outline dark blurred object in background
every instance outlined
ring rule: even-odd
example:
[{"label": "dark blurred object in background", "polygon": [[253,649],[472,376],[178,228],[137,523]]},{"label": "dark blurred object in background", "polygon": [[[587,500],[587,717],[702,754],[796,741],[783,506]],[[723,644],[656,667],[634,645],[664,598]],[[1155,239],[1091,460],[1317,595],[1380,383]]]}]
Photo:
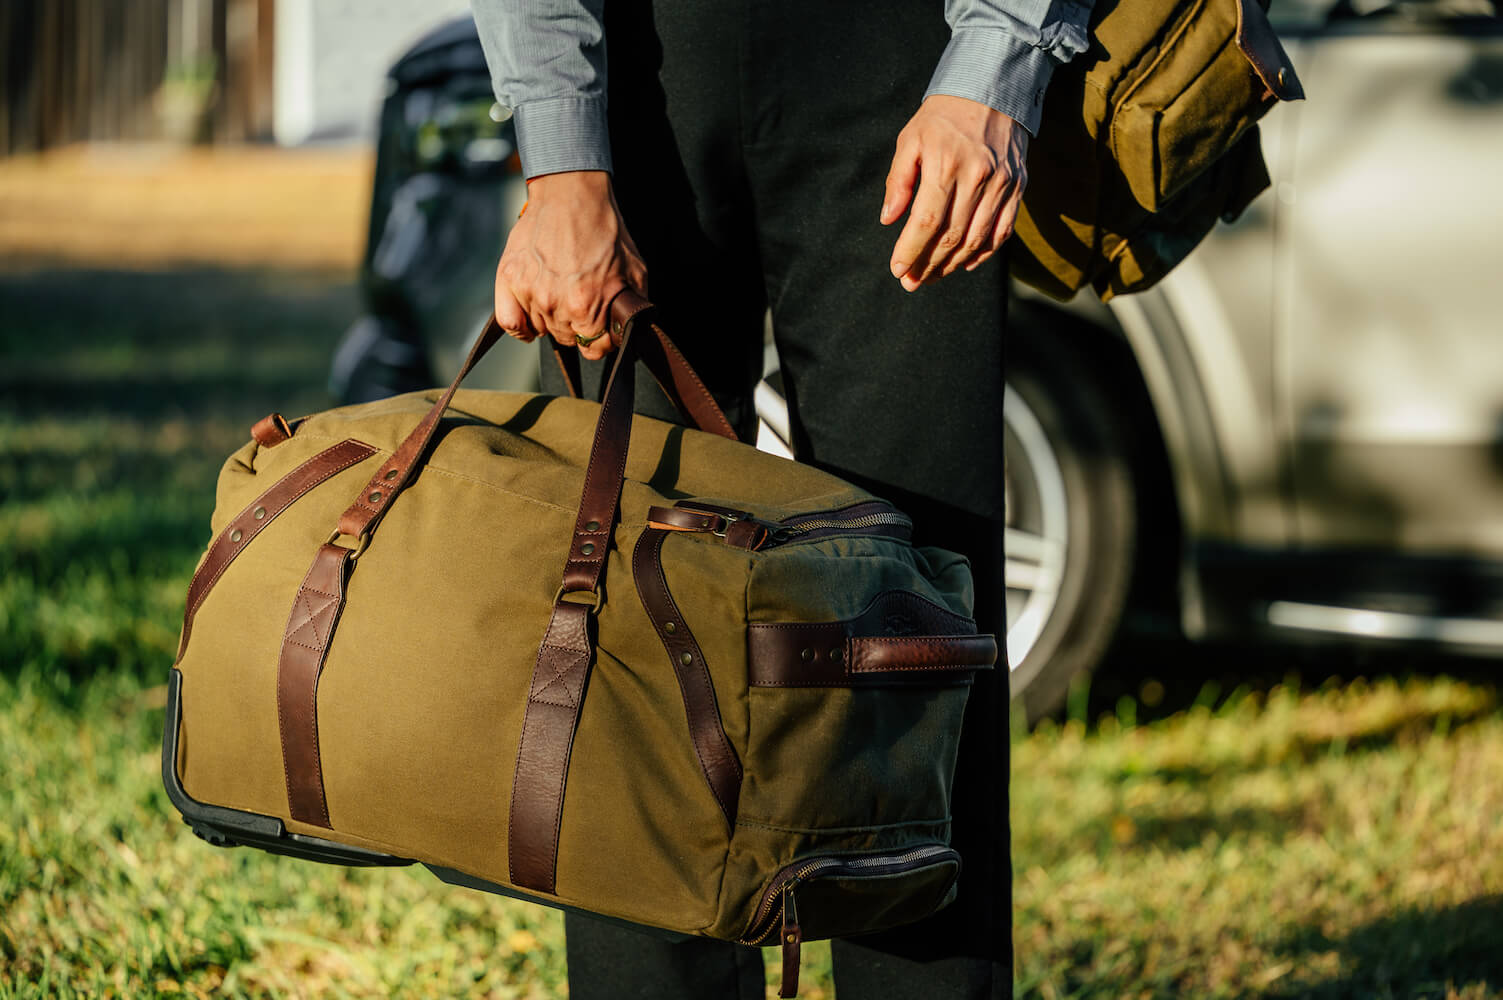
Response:
[{"label": "dark blurred object in background", "polygon": [[[330,392],[342,401],[361,402],[427,387],[449,379],[490,314],[494,268],[509,228],[526,198],[509,114],[494,103],[490,79],[472,20],[465,17],[438,28],[415,44],[389,71],[382,110],[368,237],[360,281],[367,310],[346,333],[331,367]],[[495,389],[534,390],[535,353],[510,340],[491,352],[476,377]],[[434,337],[439,330],[460,331],[460,338]]]}]

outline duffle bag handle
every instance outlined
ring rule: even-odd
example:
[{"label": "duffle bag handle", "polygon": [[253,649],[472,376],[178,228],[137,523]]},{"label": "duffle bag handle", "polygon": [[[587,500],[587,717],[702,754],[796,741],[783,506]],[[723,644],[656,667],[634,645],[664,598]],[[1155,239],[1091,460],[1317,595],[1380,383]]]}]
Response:
[{"label": "duffle bag handle", "polygon": [[[639,346],[632,346],[629,334],[638,319],[652,304],[626,288],[610,302],[611,334],[617,341],[619,353],[604,397],[589,468],[595,468],[597,455],[603,448],[609,460],[618,452],[622,469],[629,437],[630,416],[634,401],[634,379],[615,377],[623,371],[630,373],[638,356],[644,361],[682,414],[700,429],[736,440],[735,432],[699,376],[662,329],[651,323],[653,338],[638,338]],[[370,533],[417,469],[451,400],[468,373],[505,334],[492,314],[457,375],[422,420],[376,472],[338,521],[337,533],[358,540]],[[587,473],[586,496],[603,495],[600,483],[593,491]],[[613,386],[616,397],[624,397],[624,405],[612,405]],[[618,478],[613,491],[618,498],[621,484]],[[571,394],[577,395],[577,385],[570,383]],[[602,429],[611,436],[603,439]]]}]

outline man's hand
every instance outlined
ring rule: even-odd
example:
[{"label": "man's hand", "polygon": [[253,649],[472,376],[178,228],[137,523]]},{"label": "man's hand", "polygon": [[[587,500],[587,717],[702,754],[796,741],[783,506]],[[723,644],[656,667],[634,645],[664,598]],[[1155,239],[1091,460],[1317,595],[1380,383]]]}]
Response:
[{"label": "man's hand", "polygon": [[613,196],[609,175],[600,171],[579,171],[538,176],[529,183],[527,208],[511,232],[498,266],[495,287],[495,309],[498,322],[505,331],[528,342],[546,332],[564,346],[605,333],[600,339],[578,347],[582,356],[593,361],[605,357],[615,346],[607,328],[609,302],[622,288],[630,287],[645,296],[647,291],[647,269],[623,222]]},{"label": "man's hand", "polygon": [[883,225],[894,223],[911,204],[912,211],[897,240],[891,262],[891,272],[909,292],[963,267],[973,270],[992,256],[1011,234],[1026,180],[1027,131],[1012,118],[981,103],[958,97],[935,95],[928,97],[899,135],[880,218]]}]

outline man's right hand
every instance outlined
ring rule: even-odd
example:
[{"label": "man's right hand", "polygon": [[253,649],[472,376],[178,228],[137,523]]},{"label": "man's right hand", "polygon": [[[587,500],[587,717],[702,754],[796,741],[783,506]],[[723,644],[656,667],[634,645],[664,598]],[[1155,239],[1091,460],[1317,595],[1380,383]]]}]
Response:
[{"label": "man's right hand", "polygon": [[599,339],[578,348],[582,356],[593,361],[605,357],[615,346],[608,330],[610,300],[627,286],[647,296],[647,269],[624,224],[614,198],[609,175],[602,171],[575,171],[539,176],[529,181],[527,206],[510,234],[499,263],[495,286],[495,313],[501,328],[527,342],[542,334],[550,334],[563,346],[604,333]]}]

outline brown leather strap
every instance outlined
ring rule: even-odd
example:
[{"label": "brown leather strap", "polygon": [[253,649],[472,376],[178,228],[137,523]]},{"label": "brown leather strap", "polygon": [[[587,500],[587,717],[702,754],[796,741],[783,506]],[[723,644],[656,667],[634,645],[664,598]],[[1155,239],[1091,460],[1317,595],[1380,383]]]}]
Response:
[{"label": "brown leather strap", "polygon": [[[556,857],[569,758],[594,649],[589,632],[590,612],[603,601],[599,589],[607,561],[624,478],[634,399],[636,346],[641,340],[632,336],[638,319],[652,304],[626,289],[611,302],[612,330],[619,350],[602,399],[560,591],[535,664],[514,775],[508,832],[509,868],[514,884],[542,892],[555,892]],[[571,600],[569,594],[586,596],[590,605]]]},{"label": "brown leather strap", "polygon": [[297,499],[325,480],[375,453],[375,448],[349,438],[321,452],[292,470],[254,500],[226,525],[210,545],[207,555],[192,579],[188,592],[182,633],[177,657],[179,661],[185,651],[196,612],[209,592],[230,564],[260,532]]},{"label": "brown leather strap", "polygon": [[565,784],[572,745],[594,651],[590,630],[590,606],[559,600],[540,648],[530,687],[516,763],[508,822],[508,855],[510,878],[515,885],[548,893],[555,892],[556,860]]},{"label": "brown leather strap", "polygon": [[847,672],[851,676],[896,673],[922,673],[931,674],[954,672],[966,673],[993,668],[997,658],[998,648],[995,636],[988,633],[968,636],[853,637],[847,638],[844,658]]},{"label": "brown leather strap", "polygon": [[[669,400],[698,429],[736,440],[737,435],[712,395],[679,349],[657,324],[651,323],[652,338],[641,337],[637,349],[638,357],[646,366]],[[578,351],[566,348],[550,337],[548,343],[563,376],[566,389],[572,398],[582,398],[583,387]],[[647,301],[624,289],[612,302],[612,334],[619,346],[624,340],[623,310],[640,312],[639,304]]]},{"label": "brown leather strap", "polygon": [[620,354],[608,381],[596,427],[569,553],[563,573],[563,592],[594,592],[604,571],[624,477],[634,399],[633,344],[632,335],[635,318],[651,306],[644,300],[624,293],[613,300],[613,328],[620,328]]},{"label": "brown leather strap", "polygon": [[345,597],[345,584],[353,550],[330,543],[321,546],[296,596],[283,639],[279,663],[277,691],[279,725],[290,814],[293,819],[331,829],[324,791],[318,739],[316,700],[318,681]]},{"label": "brown leather strap", "polygon": [[1255,0],[1238,0],[1235,41],[1265,88],[1265,96],[1284,101],[1304,100],[1305,96],[1302,86],[1286,53],[1261,4]]},{"label": "brown leather strap", "polygon": [[671,531],[714,534],[733,547],[754,551],[763,547],[772,536],[768,525],[755,521],[747,515],[738,518],[732,515],[723,515],[715,512],[689,508],[650,506],[648,513],[648,527]]},{"label": "brown leather strap", "polygon": [[653,505],[648,509],[648,527],[668,531],[701,532],[723,532],[727,523],[724,516],[711,512],[675,507],[665,507]]},{"label": "brown leather strap", "polygon": [[270,448],[289,440],[292,434],[290,426],[282,415],[274,412],[261,419],[254,424],[251,431],[252,436],[262,447]]},{"label": "brown leather strap", "polygon": [[580,356],[577,350],[566,349],[555,339],[550,336],[545,339],[560,370],[569,396],[576,399],[583,398],[583,386],[580,360]]},{"label": "brown leather strap", "polygon": [[395,498],[408,483],[433,437],[442,417],[460,384],[474,366],[504,334],[492,316],[451,384],[397,449],[378,469],[352,504],[339,518],[337,529],[340,533],[352,537],[357,537],[373,529]]},{"label": "brown leather strap", "polygon": [[668,655],[680,688],[691,738],[703,775],[730,827],[734,827],[743,772],[735,753],[724,731],[713,686],[703,654],[672,598],[662,569],[661,551],[667,532],[655,528],[642,532],[633,554],[633,574],[639,595]]},{"label": "brown leather strap", "polygon": [[[554,893],[558,837],[569,756],[594,649],[589,633],[591,607],[568,600],[567,594],[588,593],[599,604],[598,586],[606,563],[623,480],[634,394],[630,336],[635,317],[649,306],[642,300],[625,300],[619,320],[621,353],[612,371],[601,406],[560,591],[535,663],[514,774],[508,832],[509,871],[515,885],[549,893]],[[612,309],[624,300],[618,295]]]},{"label": "brown leather strap", "polygon": [[642,339],[639,356],[671,402],[701,430],[738,441],[737,435],[704,383],[673,342],[655,322],[649,325],[655,337]]},{"label": "brown leather strap", "polygon": [[879,595],[857,616],[846,621],[822,623],[754,623],[748,626],[749,682],[754,687],[834,687],[969,684],[975,671],[993,667],[998,649],[995,636],[975,634],[975,623],[908,591],[890,591]]},{"label": "brown leather strap", "polygon": [[969,684],[975,671],[992,668],[997,658],[997,642],[993,635],[888,637],[850,637],[837,627],[814,625],[775,631],[759,624],[749,626],[750,667],[748,680],[753,687],[835,687],[888,686],[902,684],[939,685]]}]

